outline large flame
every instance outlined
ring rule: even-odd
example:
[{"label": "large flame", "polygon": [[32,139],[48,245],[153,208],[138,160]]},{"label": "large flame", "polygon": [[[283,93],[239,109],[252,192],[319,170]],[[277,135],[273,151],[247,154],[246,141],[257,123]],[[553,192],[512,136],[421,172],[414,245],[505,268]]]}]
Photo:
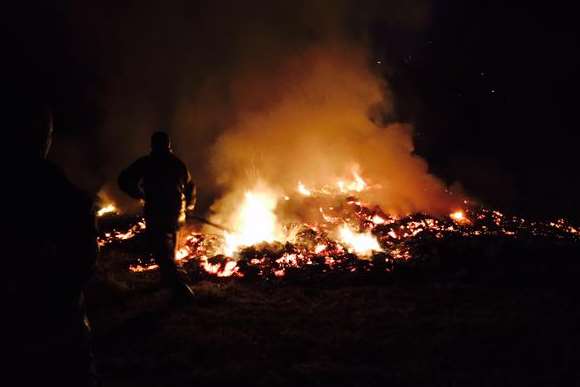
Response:
[{"label": "large flame", "polygon": [[245,192],[243,201],[237,212],[234,216],[232,228],[233,232],[226,232],[223,254],[227,256],[233,256],[236,251],[243,247],[253,245],[262,242],[272,242],[283,238],[282,229],[278,223],[277,218],[274,212],[276,208],[278,200],[277,196],[272,192],[263,188],[257,188],[253,190]]},{"label": "large flame", "polygon": [[358,165],[352,168],[352,181],[340,180],[337,183],[338,188],[341,193],[355,192],[359,193],[365,190],[368,186],[364,179],[360,175]]},{"label": "large flame", "polygon": [[[259,182],[250,190],[244,192],[242,201],[238,205],[239,199],[234,201],[232,215],[226,222],[231,228],[233,232],[225,232],[224,238],[225,242],[221,254],[232,258],[241,248],[264,242],[270,243],[275,241],[285,242],[293,239],[291,235],[294,230],[285,232],[275,213],[279,199],[290,200],[290,197],[275,191],[263,182]],[[300,195],[308,197],[313,196],[359,193],[369,188],[369,186],[360,174],[359,168],[356,164],[351,169],[352,178],[338,179],[335,186],[326,185],[321,187],[309,188],[301,180],[297,184],[297,191]],[[362,251],[362,255],[370,255],[373,251],[381,251],[375,238],[375,244],[368,240],[374,237],[354,234],[349,236],[340,231],[346,244],[358,253]],[[367,249],[364,244],[369,244],[373,249]],[[221,218],[216,221],[221,222]]]},{"label": "large flame", "polygon": [[311,196],[312,194],[311,190],[306,187],[302,182],[299,182],[298,184],[297,191],[304,196]]},{"label": "large flame", "polygon": [[327,184],[320,187],[312,188],[314,187],[308,187],[301,181],[299,181],[296,190],[300,195],[308,197],[318,195],[356,194],[367,190],[371,188],[380,188],[379,185],[370,186],[361,175],[360,168],[356,163],[351,168],[351,178],[338,178],[334,184]]}]

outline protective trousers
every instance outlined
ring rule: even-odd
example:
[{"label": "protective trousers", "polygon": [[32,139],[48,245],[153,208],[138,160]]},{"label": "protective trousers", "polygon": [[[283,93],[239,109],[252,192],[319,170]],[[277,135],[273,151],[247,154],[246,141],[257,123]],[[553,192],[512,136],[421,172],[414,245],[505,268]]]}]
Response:
[{"label": "protective trousers", "polygon": [[153,227],[151,228],[148,227],[148,231],[150,250],[154,258],[160,269],[162,283],[167,286],[174,288],[178,287],[182,280],[175,262],[175,255],[177,240],[177,231],[169,231]]}]

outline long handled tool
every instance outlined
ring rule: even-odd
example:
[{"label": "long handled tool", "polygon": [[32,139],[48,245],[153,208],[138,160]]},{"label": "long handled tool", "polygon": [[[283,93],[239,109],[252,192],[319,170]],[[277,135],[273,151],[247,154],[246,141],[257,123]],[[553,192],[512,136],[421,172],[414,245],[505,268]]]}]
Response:
[{"label": "long handled tool", "polygon": [[187,214],[187,215],[186,219],[196,221],[214,227],[223,231],[229,232],[233,232],[228,228],[226,227],[210,221],[206,219],[196,215],[192,214]]}]

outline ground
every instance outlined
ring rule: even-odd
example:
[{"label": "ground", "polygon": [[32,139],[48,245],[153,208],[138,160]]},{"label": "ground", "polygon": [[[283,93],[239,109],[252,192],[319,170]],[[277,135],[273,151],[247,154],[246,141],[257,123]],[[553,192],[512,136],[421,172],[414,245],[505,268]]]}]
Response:
[{"label": "ground", "polygon": [[[516,251],[509,249],[479,265],[476,256],[464,256],[465,262],[476,262],[471,265],[440,265],[445,269],[391,273],[342,273],[301,281],[246,281],[242,280],[202,281],[195,285],[196,300],[188,306],[172,305],[168,290],[158,290],[156,273],[129,273],[126,268],[130,257],[115,251],[103,254],[97,276],[90,284],[87,295],[94,336],[94,345],[100,371],[106,386],[210,386],[227,385],[246,386],[458,386],[571,385],[580,376],[575,363],[580,354],[578,286],[576,280],[579,269],[577,247],[537,249],[535,245]],[[543,259],[527,258],[528,249],[541,252]],[[497,265],[492,269],[488,267],[491,259]],[[479,266],[483,274],[474,275]]]}]

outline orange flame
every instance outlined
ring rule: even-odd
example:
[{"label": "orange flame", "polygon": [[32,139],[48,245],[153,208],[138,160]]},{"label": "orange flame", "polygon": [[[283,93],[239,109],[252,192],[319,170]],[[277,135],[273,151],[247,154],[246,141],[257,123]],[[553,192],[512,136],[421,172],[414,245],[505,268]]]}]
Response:
[{"label": "orange flame", "polygon": [[348,225],[344,224],[339,228],[339,235],[341,240],[347,247],[358,255],[367,258],[373,254],[373,252],[384,251],[380,246],[376,237],[369,232],[363,233],[355,233]]},{"label": "orange flame", "polygon": [[108,214],[114,214],[118,213],[118,210],[114,203],[110,203],[100,208],[97,212],[97,216],[100,217],[104,216]]}]

